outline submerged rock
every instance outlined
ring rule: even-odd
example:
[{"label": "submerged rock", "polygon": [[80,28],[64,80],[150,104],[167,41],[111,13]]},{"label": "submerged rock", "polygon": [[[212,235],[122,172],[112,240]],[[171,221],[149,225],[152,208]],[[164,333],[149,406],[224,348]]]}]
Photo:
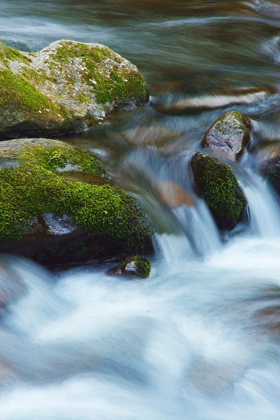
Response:
[{"label": "submerged rock", "polygon": [[[208,110],[242,104],[249,104],[266,100],[271,95],[277,93],[276,90],[265,88],[257,88],[252,88],[228,89],[217,91],[211,91],[206,95],[182,98],[176,101],[172,97],[162,97],[151,98],[151,106],[161,113],[172,115],[179,115],[189,113],[201,112],[204,110]],[[166,90],[171,90],[167,85]],[[209,85],[209,80],[207,77],[207,82]]]},{"label": "submerged rock", "polygon": [[233,161],[243,153],[249,142],[251,137],[251,124],[250,120],[239,112],[231,111],[226,113],[212,125],[206,134],[201,145],[210,149],[219,156],[224,157]]},{"label": "submerged rock", "polygon": [[133,198],[120,188],[105,183],[91,184],[72,181],[68,174],[77,170],[102,179],[106,182],[106,171],[101,161],[88,151],[54,140],[42,139],[5,141],[0,143],[0,200],[1,204],[0,223],[0,249],[34,259],[45,264],[76,262],[119,255],[123,252],[127,253],[144,252],[151,249],[150,230],[146,217]]},{"label": "submerged rock", "polygon": [[151,264],[149,260],[145,257],[141,256],[135,256],[125,260],[120,264],[119,265],[108,270],[107,273],[109,275],[132,275],[140,277],[145,278],[149,277],[151,269]]},{"label": "submerged rock", "polygon": [[12,138],[25,135],[30,136],[36,136],[82,130],[106,118],[108,114],[114,110],[127,105],[139,105],[147,100],[147,92],[145,83],[137,68],[128,61],[105,46],[97,44],[86,44],[72,41],[62,40],[53,43],[41,51],[34,53],[27,53],[14,50],[0,41],[0,104],[1,108],[0,123],[0,138]]},{"label": "submerged rock", "polygon": [[177,183],[165,181],[155,181],[155,187],[158,192],[161,199],[165,204],[171,208],[179,207],[183,205],[191,206],[196,203],[195,197],[189,192]]},{"label": "submerged rock", "polygon": [[242,215],[246,207],[247,203],[246,199],[238,183],[238,182],[229,165],[226,165],[216,158],[207,155],[204,153],[197,152],[193,157],[191,161],[192,173],[193,171],[195,185],[199,193],[205,200],[219,228],[231,230],[240,220]]}]

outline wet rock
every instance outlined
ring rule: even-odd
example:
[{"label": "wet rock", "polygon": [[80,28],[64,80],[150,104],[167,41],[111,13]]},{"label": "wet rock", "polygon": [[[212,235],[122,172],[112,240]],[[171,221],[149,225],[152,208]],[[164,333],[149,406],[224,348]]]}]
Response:
[{"label": "wet rock", "polygon": [[0,123],[0,138],[13,138],[23,136],[35,136],[55,134],[82,130],[104,120],[112,111],[128,105],[135,106],[147,101],[148,97],[145,83],[137,68],[128,61],[105,46],[97,44],[86,44],[72,41],[62,40],[53,43],[41,51],[34,53],[27,53],[14,50],[0,41],[0,104],[1,108]]},{"label": "wet rock", "polygon": [[[58,141],[47,139],[26,139],[0,142],[0,200],[1,204],[0,223],[0,250],[31,258],[44,264],[79,262],[91,259],[107,258],[125,253],[146,252],[151,250],[150,229],[146,216],[136,202],[125,191],[106,182],[107,173],[101,161],[94,155],[87,151]],[[83,172],[98,178],[98,184],[74,181],[67,174]]]},{"label": "wet rock", "polygon": [[246,199],[230,166],[223,163],[216,158],[207,155],[199,152],[194,155],[191,161],[191,166],[194,177],[194,182],[199,194],[204,198],[219,228],[229,230],[233,228],[241,219],[243,213],[246,207],[247,203]]},{"label": "wet rock", "polygon": [[109,275],[119,275],[121,276],[126,275],[130,275],[137,276],[142,278],[146,278],[149,277],[151,269],[151,264],[149,260],[145,257],[141,256],[135,256],[125,260],[120,264],[119,265],[108,270],[107,273]]},{"label": "wet rock", "polygon": [[186,191],[183,187],[177,184],[172,182],[162,181],[158,181],[155,186],[159,194],[162,201],[168,206],[172,208],[177,207],[184,205],[190,206],[194,205],[196,201],[194,196],[190,192]]},{"label": "wet rock", "polygon": [[210,127],[202,142],[203,147],[210,148],[216,155],[235,161],[243,152],[245,147],[247,147],[251,137],[251,125],[250,120],[239,112],[231,111],[226,113]]},{"label": "wet rock", "polygon": [[[160,98],[162,97],[151,98],[151,106],[159,112],[170,115],[181,115],[181,114],[201,112],[207,110],[243,104],[249,104],[266,100],[271,95],[276,93],[276,91],[268,88],[243,88],[239,89],[226,89],[218,92],[214,91],[208,93],[207,95],[188,97],[176,101],[175,98]],[[209,79],[207,79],[207,83],[209,86]]]}]

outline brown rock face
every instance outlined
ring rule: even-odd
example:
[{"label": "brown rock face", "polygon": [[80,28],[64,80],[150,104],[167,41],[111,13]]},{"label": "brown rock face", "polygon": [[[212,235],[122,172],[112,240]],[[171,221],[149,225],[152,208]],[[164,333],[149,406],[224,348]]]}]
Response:
[{"label": "brown rock face", "polygon": [[210,127],[202,142],[203,147],[209,148],[218,156],[234,161],[241,155],[249,143],[251,136],[251,121],[240,113],[235,111],[231,111],[226,113]]},{"label": "brown rock face", "polygon": [[188,206],[193,206],[196,202],[195,197],[181,186],[175,183],[171,182],[159,181],[156,185],[160,197],[165,204],[172,208],[181,206],[184,204]]}]

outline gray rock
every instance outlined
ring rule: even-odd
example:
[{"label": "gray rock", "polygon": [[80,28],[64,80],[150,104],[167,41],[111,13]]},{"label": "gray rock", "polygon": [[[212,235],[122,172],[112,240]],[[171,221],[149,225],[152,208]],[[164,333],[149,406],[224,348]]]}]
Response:
[{"label": "gray rock", "polygon": [[212,150],[217,156],[234,161],[241,155],[249,143],[251,136],[251,124],[250,120],[239,112],[231,111],[226,113],[211,126],[203,140],[202,145]]},{"label": "gray rock", "polygon": [[105,46],[97,44],[86,44],[72,41],[62,40],[53,43],[41,51],[34,53],[27,53],[14,50],[0,41],[0,138],[13,138],[25,135],[37,137],[41,135],[65,133],[71,131],[80,131],[105,119],[109,113],[126,105],[139,105],[147,100],[147,94],[146,85],[141,75],[135,66],[125,59]]}]

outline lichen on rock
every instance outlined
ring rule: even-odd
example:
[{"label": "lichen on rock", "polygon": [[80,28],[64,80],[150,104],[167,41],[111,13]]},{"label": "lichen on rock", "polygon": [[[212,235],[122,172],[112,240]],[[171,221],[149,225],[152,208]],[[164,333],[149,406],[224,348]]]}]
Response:
[{"label": "lichen on rock", "polygon": [[137,105],[144,103],[147,99],[147,89],[143,78],[136,67],[122,57],[105,46],[97,44],[87,44],[65,40],[53,43],[41,51],[34,53],[25,53],[12,49],[0,41],[0,104],[1,108],[0,125],[0,137],[5,138],[16,137],[26,135],[30,136],[63,133],[71,131],[79,131],[103,120],[114,110],[128,104]]},{"label": "lichen on rock", "polygon": [[202,146],[211,149],[217,156],[226,158],[233,161],[240,157],[251,138],[251,123],[249,119],[237,111],[231,111],[226,113],[212,125],[206,134],[202,142]]},{"label": "lichen on rock", "polygon": [[204,153],[197,152],[191,159],[191,166],[194,177],[195,185],[199,193],[205,200],[219,228],[224,229],[232,229],[240,219],[247,205],[247,201],[239,184],[229,165],[223,163],[218,159],[207,155]]}]

